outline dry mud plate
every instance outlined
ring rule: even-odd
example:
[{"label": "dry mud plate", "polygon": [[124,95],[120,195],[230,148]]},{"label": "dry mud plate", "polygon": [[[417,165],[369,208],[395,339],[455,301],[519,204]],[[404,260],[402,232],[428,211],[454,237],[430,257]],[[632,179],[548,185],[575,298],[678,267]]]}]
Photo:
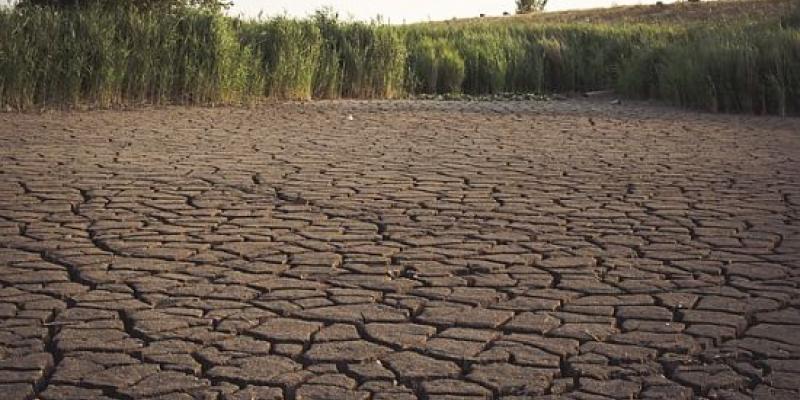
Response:
[{"label": "dry mud plate", "polygon": [[665,108],[572,101],[547,103],[342,102],[274,105],[253,109],[185,109],[0,115],[0,399],[377,399],[692,399],[798,399],[800,380],[800,120],[698,114]]}]

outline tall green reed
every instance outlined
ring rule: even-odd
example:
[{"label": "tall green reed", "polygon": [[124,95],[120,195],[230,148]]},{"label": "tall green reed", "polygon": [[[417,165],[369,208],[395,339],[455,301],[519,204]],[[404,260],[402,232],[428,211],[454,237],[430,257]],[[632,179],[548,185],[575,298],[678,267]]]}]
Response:
[{"label": "tall green reed", "polygon": [[24,10],[0,8],[0,105],[19,109],[87,103],[105,107],[124,104],[155,103],[213,104],[250,102],[269,97],[291,99],[326,98],[393,98],[415,93],[581,92],[612,88],[629,97],[662,99],[681,106],[717,111],[786,114],[800,114],[800,28],[788,18],[776,23],[761,22],[687,27],[674,25],[532,24],[526,22],[441,24],[422,24],[398,27],[372,23],[344,22],[325,12],[306,20],[276,19],[245,21],[208,11],[184,8],[165,13],[133,8],[113,9],[93,7],[57,9],[31,7]]}]

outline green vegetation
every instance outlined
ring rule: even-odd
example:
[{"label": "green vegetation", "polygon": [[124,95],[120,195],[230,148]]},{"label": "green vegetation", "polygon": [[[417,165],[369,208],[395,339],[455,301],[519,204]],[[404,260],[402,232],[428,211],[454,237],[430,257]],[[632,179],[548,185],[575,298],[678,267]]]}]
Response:
[{"label": "green vegetation", "polygon": [[422,93],[460,93],[465,76],[465,60],[451,42],[443,38],[433,38],[429,36],[423,36],[413,39],[409,36],[409,43],[413,43],[412,52],[409,57],[410,69],[414,74],[415,81],[412,82],[412,91]]},{"label": "green vegetation", "polygon": [[141,9],[159,9],[163,11],[165,9],[195,7],[209,9],[218,9],[226,7],[230,5],[229,1],[221,0],[19,0],[17,4],[21,7],[39,6],[58,7],[92,7],[99,6],[107,8],[133,7]]},{"label": "green vegetation", "polygon": [[529,13],[537,11],[542,11],[545,7],[547,3],[547,0],[516,0],[516,12],[519,14]]},{"label": "green vegetation", "polygon": [[58,10],[38,8],[30,11],[7,11],[0,13],[0,102],[21,110],[35,105],[70,104],[88,102],[101,106],[121,104],[182,102],[187,103],[208,103],[238,100],[252,93],[252,83],[260,80],[249,48],[240,46],[231,22],[212,13],[190,10],[174,14],[126,11],[106,12],[98,8]]},{"label": "green vegetation", "polygon": [[614,88],[628,97],[661,99],[682,106],[713,111],[782,114],[800,114],[800,30],[796,13],[786,17],[724,25],[531,23],[520,17],[494,23],[421,24],[399,27],[361,23],[343,23],[325,12],[303,21],[280,18],[263,21],[243,21],[225,16],[210,8],[177,7],[168,12],[137,8],[86,7],[46,8],[30,6],[0,10],[0,105],[17,109],[82,104],[104,107],[128,104],[153,103],[211,104],[252,102],[267,97],[294,99],[323,98],[392,98],[412,94],[441,94],[492,95],[509,92],[520,93],[579,92]]}]

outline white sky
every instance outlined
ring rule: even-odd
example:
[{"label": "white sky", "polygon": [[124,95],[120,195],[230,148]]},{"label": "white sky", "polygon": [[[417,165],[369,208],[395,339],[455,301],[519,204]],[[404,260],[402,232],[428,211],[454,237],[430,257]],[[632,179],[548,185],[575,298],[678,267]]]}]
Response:
[{"label": "white sky", "polygon": [[[263,10],[264,16],[287,15],[295,17],[304,17],[325,6],[329,6],[340,13],[340,17],[347,19],[351,18],[368,21],[380,14],[386,22],[398,23],[434,20],[443,20],[452,18],[475,17],[482,13],[489,15],[501,15],[505,11],[513,13],[515,6],[515,0],[233,0],[234,6],[230,12],[235,15],[243,15],[247,17],[255,17]],[[551,11],[582,8],[607,7],[614,5],[639,4],[655,4],[657,0],[550,0],[546,10]]]},{"label": "white sky", "polygon": [[[228,12],[233,15],[239,15],[256,18],[262,11],[264,16],[286,15],[294,17],[305,17],[324,7],[330,7],[339,12],[341,18],[368,21],[374,19],[380,14],[385,21],[393,23],[414,22],[433,20],[444,20],[452,18],[476,17],[482,13],[492,16],[502,15],[504,11],[513,13],[515,6],[515,0],[232,0],[235,6]],[[617,5],[646,4],[655,4],[657,0],[549,0],[546,10],[551,11],[586,8],[605,7]],[[13,3],[17,0],[0,0],[0,5]],[[666,4],[676,0],[664,0]]]}]

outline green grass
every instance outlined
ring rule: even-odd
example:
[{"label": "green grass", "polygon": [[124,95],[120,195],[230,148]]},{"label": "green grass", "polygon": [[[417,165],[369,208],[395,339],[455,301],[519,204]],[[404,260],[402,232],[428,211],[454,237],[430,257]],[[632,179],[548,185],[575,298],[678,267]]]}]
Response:
[{"label": "green grass", "polygon": [[757,20],[715,25],[568,23],[532,23],[519,17],[500,23],[475,22],[423,24],[398,27],[363,23],[346,23],[322,13],[308,20],[275,19],[256,21],[243,21],[210,12],[188,9],[169,14],[132,10],[106,11],[97,8],[56,10],[35,8],[26,10],[0,9],[0,105],[17,109],[85,104],[101,107],[144,103],[237,104],[268,98],[295,99],[324,98],[391,98],[419,94],[467,94],[580,92],[613,88],[627,97],[663,100],[677,105],[711,111],[800,115],[800,10],[776,21]]},{"label": "green grass", "polygon": [[140,12],[104,12],[99,9],[71,10],[36,9],[30,12],[0,11],[0,103],[23,110],[36,105],[56,105],[86,102],[102,106],[143,103],[211,103],[241,99],[251,90],[252,84],[262,78],[253,69],[258,66],[252,55],[252,49],[240,45],[231,21],[218,15],[190,10],[180,14],[167,14]]},{"label": "green grass", "polygon": [[622,66],[617,86],[621,92],[631,97],[663,99],[677,105],[715,112],[736,112],[783,115],[800,113],[800,31],[794,30],[754,28],[736,30],[718,27],[714,30],[690,31],[678,37],[673,41],[637,49]]},{"label": "green grass", "polygon": [[286,98],[310,98],[314,91],[314,79],[316,68],[320,59],[322,36],[316,26],[296,21],[284,19],[277,19],[264,24],[254,23],[243,23],[240,30],[242,46],[257,56],[258,75],[261,79],[256,89],[262,96]]},{"label": "green grass", "polygon": [[429,36],[420,36],[419,38],[407,40],[410,52],[409,57],[409,67],[412,74],[410,85],[410,92],[431,94],[435,93],[444,94],[461,92],[466,73],[466,67],[464,58],[456,48],[454,44],[443,38],[433,38]]}]

